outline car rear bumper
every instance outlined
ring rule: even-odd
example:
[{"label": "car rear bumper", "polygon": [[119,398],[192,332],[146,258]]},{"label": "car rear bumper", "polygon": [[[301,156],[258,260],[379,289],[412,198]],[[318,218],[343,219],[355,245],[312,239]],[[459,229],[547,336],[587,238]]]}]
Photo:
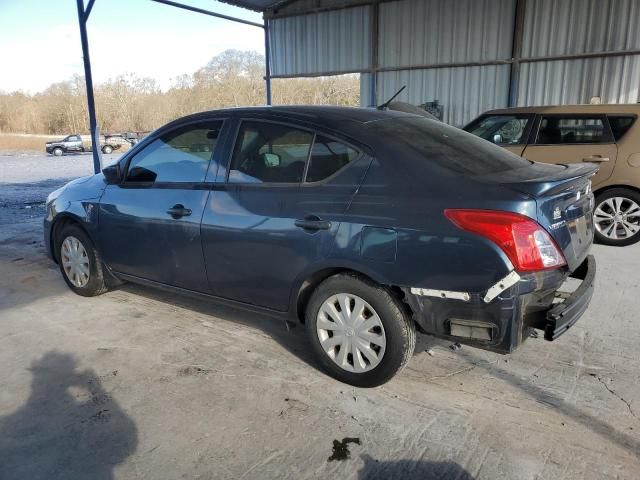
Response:
[{"label": "car rear bumper", "polygon": [[[459,298],[442,298],[413,294],[414,289],[403,288],[405,302],[409,305],[420,331],[445,339],[500,353],[511,353],[536,329],[543,330],[546,340],[555,340],[577,322],[587,308],[593,294],[596,266],[594,257],[589,255],[574,272],[555,270],[532,273],[520,276],[519,280],[490,301],[486,301],[486,292],[470,293]],[[570,293],[563,293],[568,277],[582,280],[577,289]]]},{"label": "car rear bumper", "polygon": [[596,265],[595,258],[590,254],[582,265],[571,274],[570,277],[582,280],[578,288],[566,298],[563,302],[556,304],[546,313],[544,331],[544,338],[550,341],[554,340],[564,333],[579,320],[587,308],[593,295],[596,270]]}]

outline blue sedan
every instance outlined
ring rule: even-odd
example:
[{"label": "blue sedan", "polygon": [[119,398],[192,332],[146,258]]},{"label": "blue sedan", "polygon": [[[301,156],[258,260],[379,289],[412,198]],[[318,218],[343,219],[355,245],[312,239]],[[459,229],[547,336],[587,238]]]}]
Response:
[{"label": "blue sedan", "polygon": [[[591,178],[597,169],[591,165],[553,165],[530,162],[465,132],[416,115],[371,109],[299,106],[231,109],[194,114],[161,127],[99,174],[75,180],[48,196],[44,235],[48,251],[69,287],[79,295],[95,296],[126,281],[292,316],[306,325],[311,347],[327,372],[342,381],[367,388],[390,380],[409,361],[415,346],[416,331],[500,353],[512,352],[537,328],[552,341],[574,324],[587,308],[593,292],[595,261],[588,253],[593,239]],[[566,289],[568,276],[580,279],[578,288]]]}]

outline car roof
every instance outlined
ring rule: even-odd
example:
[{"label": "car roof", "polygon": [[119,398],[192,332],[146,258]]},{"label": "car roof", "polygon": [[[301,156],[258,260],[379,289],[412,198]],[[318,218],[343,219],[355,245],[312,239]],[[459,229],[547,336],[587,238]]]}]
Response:
[{"label": "car roof", "polygon": [[380,120],[402,117],[418,117],[413,114],[389,110],[380,110],[373,108],[334,106],[303,105],[285,106],[241,107],[215,110],[197,113],[177,120],[182,121],[221,115],[242,116],[254,116],[254,115],[279,117],[322,125],[330,126],[335,128],[336,124],[357,122],[363,124]]},{"label": "car roof", "polygon": [[484,115],[491,114],[537,113],[560,114],[640,114],[640,104],[579,104],[576,105],[540,106],[518,107],[492,110],[484,113]]}]

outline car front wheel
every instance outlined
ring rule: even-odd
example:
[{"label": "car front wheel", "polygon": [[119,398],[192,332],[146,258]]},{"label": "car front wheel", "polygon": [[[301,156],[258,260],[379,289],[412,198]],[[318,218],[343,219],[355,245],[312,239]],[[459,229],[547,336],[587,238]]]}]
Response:
[{"label": "car front wheel", "polygon": [[70,289],[79,295],[89,297],[99,295],[108,290],[104,278],[102,266],[99,255],[87,234],[79,227],[75,225],[70,225],[63,228],[56,241],[59,266],[64,279]]},{"label": "car front wheel", "polygon": [[604,192],[596,197],[594,213],[595,239],[600,243],[613,246],[624,246],[634,244],[640,240],[640,193],[626,188],[616,188]]},{"label": "car front wheel", "polygon": [[312,295],[306,309],[306,326],[313,349],[327,372],[340,381],[359,387],[374,387],[385,383],[402,369],[413,354],[416,339],[415,326],[403,304],[386,289],[364,278],[351,274],[340,274],[329,278],[320,284]]},{"label": "car front wheel", "polygon": [[111,154],[113,150],[113,148],[111,146],[107,145],[103,147],[102,150],[104,154]]},{"label": "car front wheel", "polygon": [[55,148],[53,151],[53,155],[56,156],[62,156],[64,152],[61,148]]}]

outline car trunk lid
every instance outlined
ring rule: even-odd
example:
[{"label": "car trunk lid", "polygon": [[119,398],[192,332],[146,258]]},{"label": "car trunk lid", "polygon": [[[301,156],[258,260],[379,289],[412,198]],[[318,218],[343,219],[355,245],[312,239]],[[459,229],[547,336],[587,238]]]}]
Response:
[{"label": "car trunk lid", "polygon": [[533,163],[529,166],[494,174],[492,179],[489,175],[478,178],[478,180],[496,183],[508,188],[531,196],[536,201],[538,222],[549,232],[564,254],[569,270],[573,271],[583,262],[593,241],[594,227],[592,215],[594,202],[591,186],[591,178],[597,171],[598,167],[593,164],[582,164],[560,165]]}]

